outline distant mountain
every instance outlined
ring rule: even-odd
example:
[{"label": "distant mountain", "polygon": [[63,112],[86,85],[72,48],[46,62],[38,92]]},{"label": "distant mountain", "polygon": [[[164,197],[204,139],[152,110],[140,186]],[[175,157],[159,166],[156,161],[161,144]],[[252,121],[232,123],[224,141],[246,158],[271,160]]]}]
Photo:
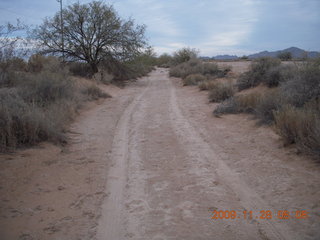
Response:
[{"label": "distant mountain", "polygon": [[213,58],[213,59],[218,60],[233,60],[238,59],[238,56],[234,55],[218,55],[214,57]]},{"label": "distant mountain", "polygon": [[319,52],[311,51],[306,51],[302,49],[295,47],[292,47],[282,50],[270,52],[269,51],[265,51],[254,54],[248,55],[249,58],[253,59],[263,57],[277,57],[278,55],[279,54],[285,52],[289,52],[291,53],[293,58],[302,58],[307,56],[309,58],[315,58],[320,56],[320,54]]}]

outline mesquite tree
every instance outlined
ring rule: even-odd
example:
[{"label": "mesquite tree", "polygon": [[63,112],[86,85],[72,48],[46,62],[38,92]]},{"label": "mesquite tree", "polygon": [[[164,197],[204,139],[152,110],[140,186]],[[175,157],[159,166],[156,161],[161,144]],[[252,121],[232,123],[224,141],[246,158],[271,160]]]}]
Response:
[{"label": "mesquite tree", "polygon": [[65,56],[67,60],[76,61],[86,61],[91,67],[93,72],[97,72],[99,63],[103,62],[126,61],[135,57],[146,45],[145,36],[145,25],[136,25],[132,19],[127,20],[121,19],[112,6],[99,1],[95,1],[87,4],[74,3],[62,11],[62,23],[61,25],[60,12],[56,13],[54,17],[45,19],[43,23],[34,31],[36,40],[37,38],[41,45],[42,52],[47,53],[51,53]]}]

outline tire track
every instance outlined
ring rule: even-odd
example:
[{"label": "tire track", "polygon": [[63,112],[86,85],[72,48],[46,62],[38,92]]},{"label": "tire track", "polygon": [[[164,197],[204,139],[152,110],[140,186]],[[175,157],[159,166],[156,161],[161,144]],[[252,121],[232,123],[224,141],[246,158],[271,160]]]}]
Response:
[{"label": "tire track", "polygon": [[[231,188],[239,200],[240,205],[247,210],[258,211],[264,209],[271,209],[267,204],[238,177],[236,173],[231,170],[219,157],[204,139],[202,139],[195,129],[182,114],[182,113],[178,105],[175,88],[168,76],[166,78],[170,85],[170,103],[172,124],[174,127],[177,134],[186,146],[185,148],[194,159],[195,157],[201,166],[197,170],[199,175],[203,174],[200,170],[204,170],[211,165],[213,165],[215,169],[215,173],[219,178],[222,183]],[[261,239],[279,239],[283,240],[288,239],[298,239],[298,237],[290,232],[284,224],[280,225],[273,220],[266,220],[254,219],[254,221],[258,226]]]},{"label": "tire track", "polygon": [[113,141],[111,156],[112,163],[110,168],[108,171],[106,190],[107,197],[101,209],[102,214],[101,217],[97,232],[97,240],[119,240],[124,238],[124,200],[124,193],[127,177],[127,166],[126,166],[129,153],[129,126],[132,115],[150,86],[150,81],[149,77],[146,77],[147,85],[143,91],[137,96],[132,101],[125,110],[117,124]]}]

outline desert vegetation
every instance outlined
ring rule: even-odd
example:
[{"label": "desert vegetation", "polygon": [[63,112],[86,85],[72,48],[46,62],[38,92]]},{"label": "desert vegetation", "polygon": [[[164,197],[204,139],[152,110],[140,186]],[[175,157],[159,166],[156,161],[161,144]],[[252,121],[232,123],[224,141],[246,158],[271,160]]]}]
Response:
[{"label": "desert vegetation", "polygon": [[201,89],[205,89],[211,84],[209,84],[213,79],[220,78],[226,76],[231,69],[228,67],[220,68],[217,64],[213,63],[208,63],[204,62],[197,57],[197,51],[193,49],[188,48],[184,48],[179,50],[174,53],[171,62],[171,67],[169,72],[170,76],[182,78],[183,85],[199,85]]},{"label": "desert vegetation", "polygon": [[[283,139],[285,144],[295,144],[300,151],[314,155],[319,157],[320,153],[319,123],[320,115],[319,107],[320,85],[320,63],[318,59],[301,62],[296,64],[286,65],[280,62],[276,59],[268,58],[263,58],[253,62],[250,69],[239,77],[235,85],[238,89],[239,93],[227,99],[216,107],[213,113],[217,116],[228,113],[251,113],[258,119],[260,123],[273,125],[275,130]],[[265,86],[269,88],[262,92],[256,91],[247,93],[243,90],[254,87],[259,85]]]},{"label": "desert vegetation", "polygon": [[282,137],[285,145],[292,144],[296,144],[299,151],[320,157],[320,139],[320,120],[320,102],[319,98],[320,94],[320,63],[319,59],[287,63],[280,62],[285,56],[280,56],[276,58],[263,57],[252,61],[249,70],[241,74],[234,79],[228,77],[229,67],[219,67],[214,63],[205,63],[193,56],[189,59],[171,67],[170,72],[171,76],[182,78],[183,85],[197,85],[201,91],[208,91],[208,97],[209,101],[219,103],[215,108],[213,114],[218,117],[225,114],[247,113],[251,114],[258,120],[259,124],[267,124],[273,127],[278,134]]},{"label": "desert vegetation", "polygon": [[[25,31],[27,27],[18,22],[14,24],[9,23],[0,27],[0,151],[14,150],[16,147],[35,144],[41,141],[50,141],[58,143],[66,142],[65,130],[68,124],[74,117],[81,106],[87,101],[110,97],[109,93],[103,92],[97,84],[121,83],[125,80],[138,78],[149,73],[158,62],[155,54],[151,48],[147,48],[144,34],[145,26],[136,25],[132,19],[126,21],[120,17],[112,6],[99,1],[95,1],[87,4],[76,3],[69,6],[62,11],[63,27],[60,21],[60,13],[56,13],[55,17],[45,19],[43,23],[32,31],[31,37],[33,41],[28,42],[25,37],[12,37],[12,35],[19,35],[19,31]],[[84,78],[81,85],[79,77]]]},{"label": "desert vegetation", "polygon": [[101,98],[111,97],[92,82],[88,81],[88,85],[78,85],[76,79],[72,77],[67,68],[62,66],[60,60],[54,57],[47,57],[36,55],[30,58],[28,62],[19,59],[19,66],[12,63],[6,70],[2,68],[2,64],[9,64],[2,61],[0,65],[2,75],[1,80],[0,97],[1,101],[0,110],[0,119],[1,123],[0,128],[1,135],[0,144],[0,150],[3,151],[11,150],[23,145],[31,145],[46,140],[63,143],[66,141],[65,133],[65,128],[75,115],[77,111],[85,101]]}]

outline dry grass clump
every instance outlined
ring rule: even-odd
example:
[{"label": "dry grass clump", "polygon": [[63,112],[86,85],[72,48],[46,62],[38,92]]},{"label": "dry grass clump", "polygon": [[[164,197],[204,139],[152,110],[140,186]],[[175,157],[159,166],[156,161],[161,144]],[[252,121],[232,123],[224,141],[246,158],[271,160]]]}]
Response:
[{"label": "dry grass clump", "polygon": [[212,102],[220,102],[233,96],[235,92],[232,83],[228,82],[229,83],[220,83],[218,82],[211,86],[211,87],[209,91],[209,101]]},{"label": "dry grass clump", "polygon": [[275,127],[277,132],[283,139],[286,144],[291,144],[295,143],[300,150],[307,153],[320,157],[320,100],[309,103],[305,108],[297,108],[291,105],[287,105],[280,110],[274,113],[275,117]]},{"label": "dry grass clump", "polygon": [[228,99],[227,99],[217,106],[213,113],[214,113],[215,116],[219,116],[223,114],[247,113],[253,113],[255,110],[259,100],[260,96],[260,95],[256,93],[251,94],[234,96]]},{"label": "dry grass clump", "polygon": [[[62,133],[64,124],[66,119],[61,119],[62,116],[66,117],[65,112],[59,111],[59,114],[53,111],[54,108],[49,107],[44,110],[35,104],[29,104],[24,101],[15,89],[0,89],[0,96],[1,101],[0,108],[0,151],[11,150],[19,146],[26,145],[30,145],[40,141],[49,140],[63,142],[65,139]],[[51,121],[47,120],[49,116]]]},{"label": "dry grass clump", "polygon": [[102,92],[98,87],[93,84],[85,86],[77,86],[71,78],[67,71],[56,58],[50,57],[45,57],[36,55],[30,59],[27,66],[27,70],[21,71],[11,68],[6,71],[12,78],[10,84],[3,85],[0,89],[0,152],[12,150],[19,146],[30,145],[46,140],[58,143],[64,143],[66,140],[65,133],[65,126],[73,119],[82,103],[87,100],[97,99],[101,97],[109,97],[106,93]]},{"label": "dry grass clump", "polygon": [[185,78],[182,80],[184,86],[193,85],[197,85],[197,84],[206,80],[206,77],[200,74],[191,74],[189,75]]},{"label": "dry grass clump", "polygon": [[200,82],[199,82],[198,86],[201,91],[208,90],[209,90],[215,87],[216,81],[211,79],[212,80],[207,80]]},{"label": "dry grass clump", "polygon": [[98,87],[96,85],[92,84],[92,85],[85,88],[81,91],[83,94],[87,96],[89,100],[98,100],[100,98],[111,98],[111,95],[107,94],[109,93],[104,92]]}]

